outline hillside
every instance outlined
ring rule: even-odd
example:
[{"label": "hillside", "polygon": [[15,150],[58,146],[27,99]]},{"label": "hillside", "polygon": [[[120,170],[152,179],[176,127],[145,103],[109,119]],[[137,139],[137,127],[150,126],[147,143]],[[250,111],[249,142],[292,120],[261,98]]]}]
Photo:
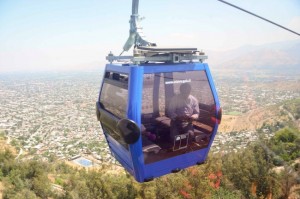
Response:
[{"label": "hillside", "polygon": [[286,123],[291,122],[300,129],[300,122],[299,118],[300,112],[300,99],[296,99],[287,101],[280,104],[263,108],[254,109],[244,114],[235,116],[236,115],[223,115],[222,122],[217,131],[226,133],[227,132],[247,130],[255,130],[263,126],[264,123],[273,125],[277,123],[277,122],[282,123]]},{"label": "hillside", "polygon": [[[161,177],[149,182],[140,184],[136,182],[129,174],[109,172],[114,167],[104,167],[98,170],[93,170],[77,169],[60,162],[52,163],[46,163],[41,161],[29,160],[20,162],[15,160],[15,157],[8,152],[5,153],[0,151],[0,159],[3,164],[0,164],[0,190],[4,198],[55,198],[59,199],[66,198],[85,198],[89,199],[104,198],[137,198],[141,199],[180,198],[222,198],[226,199],[245,198],[287,198],[294,195],[296,199],[299,195],[299,188],[296,181],[300,171],[299,164],[292,165],[296,157],[290,156],[286,156],[286,152],[293,146],[294,154],[299,153],[299,146],[295,145],[299,137],[299,131],[286,128],[277,132],[274,140],[270,140],[270,143],[265,143],[276,150],[280,149],[281,154],[278,155],[291,159],[292,163],[284,162],[292,167],[285,167],[281,170],[277,172],[272,172],[275,167],[273,162],[278,161],[278,157],[267,150],[267,147],[261,147],[260,143],[255,143],[235,153],[225,154],[214,154],[209,157],[206,164],[189,168],[177,173]],[[286,137],[292,137],[288,141],[282,140]],[[277,145],[279,139],[282,141],[280,145]]]},{"label": "hillside", "polygon": [[[0,132],[0,153],[2,153],[6,150],[10,150],[14,155],[16,155],[16,151],[15,148],[8,144],[7,145],[7,141],[4,136],[3,133]],[[1,180],[1,174],[0,177],[0,199],[4,198],[3,197],[4,185]]]},{"label": "hillside", "polygon": [[[226,199],[243,198],[286,198],[290,196],[299,197],[299,187],[299,154],[299,130],[295,129],[295,124],[299,124],[300,108],[300,98],[282,102],[277,105],[256,109],[239,116],[224,116],[220,129],[231,131],[237,131],[245,128],[254,130],[261,127],[264,123],[276,125],[279,121],[285,128],[281,129],[275,133],[274,138],[265,141],[264,147],[260,142],[254,142],[234,153],[210,153],[206,164],[189,168],[177,173],[164,176],[147,183],[139,184],[126,172],[114,165],[103,165],[96,169],[84,169],[71,166],[59,160],[52,163],[32,160],[16,161],[16,150],[7,144],[3,132],[0,137],[0,189],[0,198],[21,198],[25,195],[29,198],[122,198],[189,198],[193,199],[200,198],[222,198]],[[4,151],[8,148],[12,153]]]},{"label": "hillside", "polygon": [[17,149],[16,151],[15,147],[11,146],[8,142],[8,141],[4,135],[5,134],[1,132],[1,129],[0,132],[0,152],[5,152],[3,151],[7,150],[11,151],[13,155],[16,155],[17,153]]}]

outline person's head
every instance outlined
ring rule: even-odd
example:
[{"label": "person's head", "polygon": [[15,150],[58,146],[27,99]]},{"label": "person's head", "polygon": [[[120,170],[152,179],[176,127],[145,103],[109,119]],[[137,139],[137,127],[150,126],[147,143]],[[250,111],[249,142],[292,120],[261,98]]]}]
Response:
[{"label": "person's head", "polygon": [[180,85],[180,93],[185,99],[188,98],[191,92],[191,85],[188,83],[184,83]]}]

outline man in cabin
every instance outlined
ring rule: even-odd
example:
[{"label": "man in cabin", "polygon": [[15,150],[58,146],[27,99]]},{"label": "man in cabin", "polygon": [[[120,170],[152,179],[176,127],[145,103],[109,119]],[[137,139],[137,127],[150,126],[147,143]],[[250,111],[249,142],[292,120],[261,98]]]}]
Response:
[{"label": "man in cabin", "polygon": [[194,96],[190,95],[191,91],[191,85],[188,83],[184,83],[180,85],[180,93],[172,98],[168,107],[168,115],[171,119],[171,124],[170,136],[172,141],[176,135],[182,134],[189,133],[190,138],[194,139],[194,129],[192,123],[192,121],[198,119],[199,115],[199,106],[198,101]]}]

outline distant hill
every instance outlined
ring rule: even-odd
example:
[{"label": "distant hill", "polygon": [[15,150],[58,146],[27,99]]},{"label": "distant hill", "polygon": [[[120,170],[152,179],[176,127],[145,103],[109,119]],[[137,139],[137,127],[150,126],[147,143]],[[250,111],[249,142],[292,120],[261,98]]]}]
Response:
[{"label": "distant hill", "polygon": [[206,52],[209,57],[208,61],[213,69],[220,70],[224,69],[229,70],[245,70],[250,71],[259,69],[265,71],[282,71],[295,72],[300,74],[300,40],[296,40],[294,41],[290,41],[273,43],[257,46],[249,45],[228,51],[222,52],[210,51]]}]

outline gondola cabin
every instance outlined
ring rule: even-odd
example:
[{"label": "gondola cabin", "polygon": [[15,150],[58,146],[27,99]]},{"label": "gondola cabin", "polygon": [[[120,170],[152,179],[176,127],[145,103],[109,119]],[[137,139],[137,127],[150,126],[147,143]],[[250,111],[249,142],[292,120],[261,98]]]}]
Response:
[{"label": "gondola cabin", "polygon": [[[105,71],[98,100],[96,106],[97,117],[100,122],[109,147],[112,154],[129,173],[134,176],[138,182],[144,182],[169,173],[176,172],[182,169],[205,162],[210,148],[218,128],[221,118],[221,111],[219,101],[212,77],[209,68],[208,64],[200,62],[183,62],[180,56],[176,57],[171,53],[171,61],[155,62],[148,61],[140,62],[136,57],[132,64],[117,64],[111,63],[106,65]],[[185,120],[182,117],[183,124],[189,124],[189,129],[185,131],[185,125],[181,126],[180,119],[174,117],[174,110],[176,114],[187,110],[180,110],[176,112],[176,104],[181,103],[172,101],[179,95],[188,89],[188,94],[193,100],[191,104],[187,98],[188,106],[194,106],[195,110],[192,114],[196,115],[193,119]]]}]

